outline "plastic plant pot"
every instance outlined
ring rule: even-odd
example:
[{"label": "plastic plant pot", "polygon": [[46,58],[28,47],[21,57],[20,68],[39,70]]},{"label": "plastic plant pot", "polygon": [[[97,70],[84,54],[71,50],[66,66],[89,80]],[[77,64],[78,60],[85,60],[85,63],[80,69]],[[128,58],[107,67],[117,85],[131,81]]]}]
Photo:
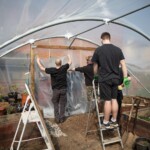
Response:
[{"label": "plastic plant pot", "polygon": [[136,139],[135,142],[133,149],[136,150],[150,150],[150,139],[142,137],[140,137]]}]

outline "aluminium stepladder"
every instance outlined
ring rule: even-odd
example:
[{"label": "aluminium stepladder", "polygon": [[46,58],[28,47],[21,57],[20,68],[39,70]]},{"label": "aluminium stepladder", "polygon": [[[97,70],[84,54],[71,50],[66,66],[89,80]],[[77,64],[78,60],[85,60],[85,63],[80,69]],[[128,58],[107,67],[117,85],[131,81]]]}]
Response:
[{"label": "aluminium stepladder", "polygon": [[[26,83],[25,86],[28,93],[28,95],[27,99],[25,103],[25,105],[21,114],[21,115],[16,131],[11,145],[10,150],[14,150],[14,144],[16,143],[17,144],[17,148],[15,148],[15,149],[19,150],[20,147],[22,142],[29,142],[29,141],[38,139],[43,138],[47,147],[48,148],[44,150],[54,150],[54,147],[49,134],[45,123],[43,117],[36,101],[34,97],[32,92],[27,85]],[[28,123],[34,123],[32,122],[36,123],[39,130],[41,134],[41,136],[36,138],[24,139],[23,140],[23,136],[25,132],[26,127]],[[21,126],[22,125],[21,133],[19,136],[19,140],[16,140],[19,130]],[[26,110],[27,105],[30,99],[31,102],[28,110]],[[23,123],[23,125],[22,124],[21,123]],[[32,110],[33,109],[35,110]]]},{"label": "aluminium stepladder", "polygon": [[[105,150],[105,146],[111,144],[118,142],[122,145],[121,146],[122,150],[124,147],[123,148],[123,143],[121,137],[119,129],[119,125],[118,127],[114,127],[112,130],[112,128],[110,129],[106,129],[103,125],[102,122],[104,115],[104,113],[100,113],[99,111],[98,102],[98,96],[100,96],[99,86],[98,84],[97,90],[95,84],[95,80],[93,80],[93,97],[94,97],[91,101],[89,108],[88,118],[87,122],[86,131],[86,135],[89,132],[98,131],[99,129],[101,140],[101,142],[103,150]],[[90,111],[91,107],[91,103],[92,103],[95,102],[96,112],[98,119],[98,130],[94,130],[88,131],[89,122],[91,110]],[[113,135],[115,131],[116,135],[117,134],[116,136],[110,138],[106,137],[108,138],[104,138],[104,133],[105,131],[109,131],[110,130],[110,133],[111,131]]]}]

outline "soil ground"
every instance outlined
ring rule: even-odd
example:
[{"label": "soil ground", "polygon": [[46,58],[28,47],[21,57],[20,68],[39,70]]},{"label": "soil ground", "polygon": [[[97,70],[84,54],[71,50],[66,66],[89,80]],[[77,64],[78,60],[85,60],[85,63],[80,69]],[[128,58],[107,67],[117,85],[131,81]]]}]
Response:
[{"label": "soil ground", "polygon": [[[58,137],[50,136],[52,137],[52,141],[55,148],[55,150],[102,150],[101,141],[99,133],[99,131],[93,132],[89,132],[86,136],[86,130],[88,113],[85,114],[76,115],[72,116],[69,116],[65,122],[63,123],[58,124],[58,125],[62,132],[66,134],[66,136],[61,135],[63,136]],[[40,141],[33,142],[28,145],[27,144],[26,142],[22,145],[20,149],[23,150],[40,150],[44,148],[46,148],[45,145],[45,144],[42,140],[38,140]],[[123,137],[123,141],[127,140],[125,145],[123,146],[125,147],[124,150],[132,150],[132,146],[137,136],[130,133],[124,133],[122,139]],[[98,121],[96,116],[94,113],[91,118],[89,122],[89,129],[88,131],[92,130],[96,130],[98,129],[97,124],[98,126]],[[106,146],[106,150],[121,150],[121,147],[119,143],[114,143],[116,144],[113,144]],[[130,103],[131,105],[131,98],[126,97],[126,98],[123,102],[127,104]],[[113,133],[108,131],[105,134],[106,137],[109,137],[114,134]],[[49,121],[54,124],[55,123],[54,119],[46,119]],[[0,146],[0,150],[7,150],[5,149],[7,148],[1,149],[1,147]],[[130,110],[131,106],[129,106],[128,111]],[[149,103],[148,106],[150,106]]]},{"label": "soil ground", "polygon": [[[87,120],[88,114],[79,114],[81,115],[70,116],[64,123],[58,124],[63,133],[64,133],[68,136],[64,137],[64,136],[52,138],[54,146],[56,150],[102,150],[101,141],[99,131],[93,132],[89,132],[86,136],[86,132]],[[132,146],[134,145],[135,140],[137,137],[138,136],[131,134],[133,133],[127,133],[125,132],[122,136],[123,141],[124,145],[124,150],[132,150]],[[96,115],[93,115],[90,120],[89,123],[89,129],[88,131],[92,130],[96,130],[98,129],[97,124],[98,126],[98,121]],[[114,144],[108,145],[106,146],[106,150],[121,150],[121,148],[120,143],[116,143]],[[149,100],[145,102],[143,99],[140,104],[144,106],[139,107],[142,108],[144,108],[150,106],[150,104]],[[132,104],[131,100],[133,99],[130,97],[124,97],[123,103],[128,104]],[[122,107],[122,111],[128,111],[131,109],[131,105],[123,108]],[[113,134],[109,131],[105,133],[105,137],[109,137]],[[55,121],[51,119],[52,123],[53,122]]]},{"label": "soil ground", "polygon": [[[87,114],[79,114],[81,115],[72,116],[67,119],[64,123],[59,124],[59,126],[62,132],[66,134],[67,136],[56,137],[52,137],[52,139],[54,146],[56,150],[102,150],[101,142],[100,138],[99,133],[98,131],[94,132],[91,132],[86,135]],[[133,135],[129,133],[128,136],[127,141],[125,146],[125,150],[131,150],[132,148],[132,144],[133,144],[136,137],[136,136]],[[90,120],[90,126],[88,131],[93,130],[97,130],[96,123],[97,125],[96,117],[93,116]],[[121,150],[121,147],[119,143],[114,143],[116,144],[113,144],[106,146],[106,150]],[[106,136],[108,137],[112,133],[108,132],[105,134],[105,138]],[[124,134],[125,137],[128,134]],[[51,121],[53,121],[52,119]]]}]

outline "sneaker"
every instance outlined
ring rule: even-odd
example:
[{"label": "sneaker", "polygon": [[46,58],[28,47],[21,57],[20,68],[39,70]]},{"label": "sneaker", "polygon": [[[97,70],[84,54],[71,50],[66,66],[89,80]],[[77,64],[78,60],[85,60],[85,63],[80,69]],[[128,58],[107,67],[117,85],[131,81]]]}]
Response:
[{"label": "sneaker", "polygon": [[112,129],[112,126],[111,128],[109,121],[107,124],[103,123],[104,127],[107,129]]},{"label": "sneaker", "polygon": [[113,122],[111,119],[110,124],[111,125],[114,127],[118,127],[118,125],[117,121]]}]

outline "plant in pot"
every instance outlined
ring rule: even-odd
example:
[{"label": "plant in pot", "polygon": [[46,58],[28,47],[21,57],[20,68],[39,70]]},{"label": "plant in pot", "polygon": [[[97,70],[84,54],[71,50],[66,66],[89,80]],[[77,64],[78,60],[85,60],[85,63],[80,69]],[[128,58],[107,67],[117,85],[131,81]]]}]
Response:
[{"label": "plant in pot", "polygon": [[4,87],[2,86],[0,86],[0,102],[3,102],[4,101],[3,97],[3,93]]},{"label": "plant in pot", "polygon": [[0,89],[0,115],[4,115],[6,111],[6,109],[9,105],[9,103],[5,101],[5,96],[3,95],[4,91],[4,88],[1,84]]},{"label": "plant in pot", "polygon": [[26,90],[24,90],[21,94],[22,100],[21,105],[22,103],[22,108],[24,106],[27,98],[28,94]]},{"label": "plant in pot", "polygon": [[12,85],[9,87],[10,93],[9,91],[8,96],[10,99],[14,99],[16,103],[18,99],[18,94],[19,94],[17,85]]},{"label": "plant in pot", "polygon": [[16,111],[16,107],[11,105],[5,110],[7,111],[7,115],[14,113],[18,112]]},{"label": "plant in pot", "polygon": [[150,138],[142,137],[138,137],[137,139],[136,137],[135,143],[133,145],[133,150],[150,150]]}]

